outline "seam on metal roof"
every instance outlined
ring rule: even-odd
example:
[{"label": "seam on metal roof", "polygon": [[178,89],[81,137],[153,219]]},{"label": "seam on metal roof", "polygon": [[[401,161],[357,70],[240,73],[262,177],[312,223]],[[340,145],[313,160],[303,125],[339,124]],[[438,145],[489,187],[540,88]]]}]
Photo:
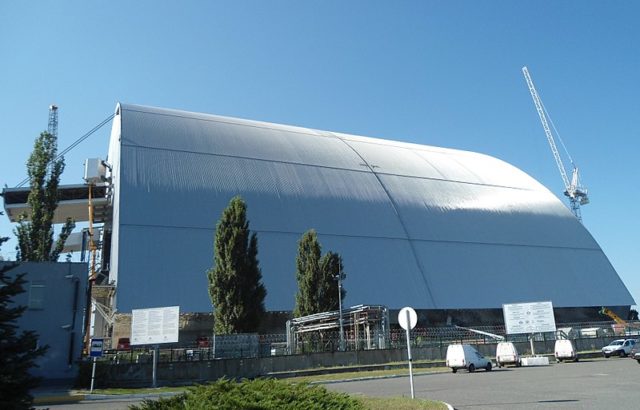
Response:
[{"label": "seam on metal roof", "polygon": [[122,147],[140,148],[165,152],[171,152],[186,153],[198,155],[240,159],[263,162],[302,166],[306,167],[328,169],[343,171],[393,176],[402,178],[406,178],[444,182],[476,186],[500,188],[531,192],[540,192],[539,190],[524,187],[520,187],[465,181],[450,179],[444,179],[430,177],[409,175],[376,171],[372,171],[371,167],[367,164],[362,166],[367,166],[368,170],[364,170],[331,166],[290,161],[267,159],[245,156],[212,153],[208,153],[199,151],[170,148],[162,148],[144,145],[132,144],[124,143],[124,137]]},{"label": "seam on metal roof", "polygon": [[[366,165],[366,166],[374,176],[387,198],[406,237],[410,239],[409,231],[405,222],[399,210],[399,207],[396,201],[386,185],[384,184],[379,175],[375,172],[373,167],[361,153],[352,146],[346,140],[339,138],[342,143],[354,152]],[[433,306],[438,307],[431,288],[432,286],[425,273],[425,269],[421,262],[415,247],[413,241],[409,240],[409,247],[413,256],[417,268],[421,275],[428,293],[428,296]]]},{"label": "seam on metal roof", "polygon": [[[333,233],[322,231],[317,233],[322,236],[345,238],[354,238],[375,239],[390,240],[413,241],[423,243],[442,243],[463,244],[499,246],[525,248],[558,249],[593,251],[601,252],[601,249],[596,248],[556,245],[547,245],[525,244],[498,242],[489,242],[467,241],[444,239],[427,239],[389,236],[379,236],[353,235]],[[186,229],[215,232],[215,227],[211,228],[181,225],[140,224],[125,223],[121,223],[120,226],[168,229]],[[301,235],[305,232],[262,229],[250,229],[253,233],[269,233],[284,234]]]}]

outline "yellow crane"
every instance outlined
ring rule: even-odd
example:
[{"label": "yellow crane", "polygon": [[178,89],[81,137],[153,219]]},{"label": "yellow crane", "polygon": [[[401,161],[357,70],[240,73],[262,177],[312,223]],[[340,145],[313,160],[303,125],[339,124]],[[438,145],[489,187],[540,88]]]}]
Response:
[{"label": "yellow crane", "polygon": [[620,317],[611,310],[605,307],[602,307],[599,312],[601,314],[609,317],[614,320],[617,324],[627,325],[627,322]]}]

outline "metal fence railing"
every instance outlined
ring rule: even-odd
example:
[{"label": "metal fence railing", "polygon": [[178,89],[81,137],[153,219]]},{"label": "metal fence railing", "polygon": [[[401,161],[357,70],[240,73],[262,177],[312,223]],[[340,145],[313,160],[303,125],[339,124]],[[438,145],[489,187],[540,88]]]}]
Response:
[{"label": "metal fence railing", "polygon": [[[287,355],[292,353],[301,354],[338,351],[340,347],[340,333],[335,331],[320,331],[301,335],[296,340],[296,347],[287,344],[287,334],[237,335],[212,337],[189,345],[161,345],[159,351],[159,361],[164,362],[195,361],[234,357],[239,358],[264,357]],[[504,326],[479,326],[464,328],[449,326],[422,328],[414,328],[410,333],[412,347],[445,347],[450,343],[493,344],[499,342],[493,335],[504,337],[505,341],[526,342],[532,335],[535,341],[543,341],[561,339],[582,339],[614,337],[640,337],[640,321],[634,321],[621,325],[610,322],[590,322],[557,324],[557,332],[533,334],[507,335]],[[371,337],[371,333],[344,331],[344,351],[406,348],[405,330],[393,328],[381,337]],[[126,350],[109,350],[103,359],[115,363],[143,363],[152,361],[151,348],[134,346]]]}]

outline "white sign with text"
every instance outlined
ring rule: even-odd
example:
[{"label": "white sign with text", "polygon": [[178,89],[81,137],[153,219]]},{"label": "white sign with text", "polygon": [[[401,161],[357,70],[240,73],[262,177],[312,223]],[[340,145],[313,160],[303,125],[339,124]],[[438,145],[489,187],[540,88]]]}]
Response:
[{"label": "white sign with text", "polygon": [[556,327],[552,304],[549,300],[544,302],[521,303],[507,304],[503,304],[503,312],[506,330],[506,334],[542,333],[545,332],[552,332],[556,331]]},{"label": "white sign with text", "polygon": [[131,339],[131,345],[142,345],[168,343],[174,343],[179,341],[179,306],[166,307],[145,309],[132,309]]}]

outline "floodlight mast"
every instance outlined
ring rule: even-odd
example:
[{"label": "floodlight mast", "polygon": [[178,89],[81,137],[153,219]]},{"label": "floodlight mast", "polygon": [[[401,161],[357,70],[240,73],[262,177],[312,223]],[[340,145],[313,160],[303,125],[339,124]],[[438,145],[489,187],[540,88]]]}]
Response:
[{"label": "floodlight mast", "polygon": [[554,157],[557,166],[562,178],[565,188],[564,194],[569,198],[571,210],[577,219],[582,222],[580,206],[585,205],[589,203],[588,193],[587,189],[581,186],[578,168],[571,159],[572,169],[572,176],[570,181],[564,164],[557,148],[555,140],[551,131],[545,110],[540,98],[536,90],[530,75],[526,66],[522,70],[535,106],[541,121],[546,136]]}]

